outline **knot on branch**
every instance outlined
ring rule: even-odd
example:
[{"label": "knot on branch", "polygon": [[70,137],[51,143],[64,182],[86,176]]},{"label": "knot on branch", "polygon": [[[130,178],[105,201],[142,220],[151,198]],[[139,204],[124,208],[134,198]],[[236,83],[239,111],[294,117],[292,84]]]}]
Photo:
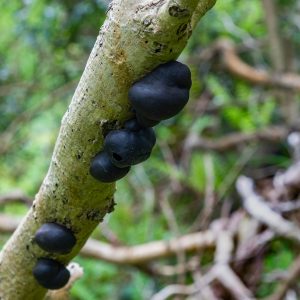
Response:
[{"label": "knot on branch", "polygon": [[180,6],[174,5],[169,8],[169,12],[170,16],[179,18],[183,17],[187,17],[191,15],[190,11],[189,10],[185,8],[181,8]]}]

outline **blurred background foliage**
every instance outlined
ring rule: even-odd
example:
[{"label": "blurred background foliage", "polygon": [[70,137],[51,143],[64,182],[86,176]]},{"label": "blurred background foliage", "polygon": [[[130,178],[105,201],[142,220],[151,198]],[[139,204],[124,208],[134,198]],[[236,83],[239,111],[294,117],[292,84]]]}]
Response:
[{"label": "blurred background foliage", "polygon": [[[114,213],[106,217],[104,227],[116,236],[120,244],[133,245],[160,239],[167,239],[174,236],[159,200],[167,196],[177,221],[178,235],[208,227],[197,219],[203,207],[203,199],[208,180],[207,161],[211,167],[214,178],[214,208],[209,220],[219,217],[225,208],[230,211],[241,205],[234,191],[234,181],[242,171],[258,177],[271,175],[278,169],[290,164],[290,155],[284,142],[275,145],[254,143],[225,152],[196,150],[192,152],[188,164],[184,151],[184,142],[188,134],[193,133],[206,138],[217,138],[232,132],[250,133],[275,124],[292,124],[283,111],[276,94],[269,88],[257,86],[232,75],[221,67],[217,56],[212,59],[201,59],[201,54],[209,49],[220,38],[228,38],[238,47],[240,57],[250,65],[272,71],[273,67],[268,46],[264,7],[260,0],[243,1],[233,0],[220,1],[203,19],[193,35],[180,60],[188,64],[192,70],[193,82],[190,101],[183,113],[157,126],[158,143],[151,158],[144,164],[134,167],[128,177],[117,184],[116,200],[118,204]],[[87,1],[13,0],[7,1],[1,0],[0,32],[0,195],[15,190],[20,190],[33,198],[46,174],[62,117],[67,108],[105,16],[106,2],[101,0]],[[120,266],[78,257],[77,261],[84,267],[85,276],[76,283],[72,290],[72,299],[145,299],[169,282],[171,278],[162,278],[148,274],[137,268]],[[279,11],[278,18],[282,35],[290,47],[293,70],[299,69],[299,61],[292,54],[299,52],[300,43],[298,14],[300,9],[299,2],[295,0],[275,1]],[[277,248],[264,257],[262,275],[256,291],[258,296],[265,296],[273,291],[275,285],[263,281],[264,273],[280,268],[286,268],[293,260],[295,248],[278,239],[270,248]],[[0,207],[2,213],[23,215],[28,209],[20,203]],[[107,242],[108,237],[97,229],[93,237]],[[298,109],[299,96],[293,95],[294,103],[293,109]],[[1,244],[5,242],[9,235],[1,235]],[[169,264],[175,263],[173,258],[163,261]],[[265,172],[272,165],[271,174]]]}]

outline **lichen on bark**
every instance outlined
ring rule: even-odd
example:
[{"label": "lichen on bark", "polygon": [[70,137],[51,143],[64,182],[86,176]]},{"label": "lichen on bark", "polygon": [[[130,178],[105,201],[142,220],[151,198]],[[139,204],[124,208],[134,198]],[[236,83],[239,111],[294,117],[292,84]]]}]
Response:
[{"label": "lichen on bark", "polygon": [[[113,195],[115,190],[115,184],[102,184],[93,179],[88,172],[91,159],[102,147],[105,135],[108,131],[119,127],[131,114],[127,96],[128,90],[132,83],[161,63],[177,58],[185,46],[197,19],[214,4],[215,0],[115,0],[110,5],[107,18],[102,27],[70,105],[63,118],[50,166],[47,174],[30,210],[22,223],[3,248],[0,257],[0,300],[10,300],[43,299],[46,292],[33,278],[32,271],[38,257],[51,257],[67,264],[79,251],[95,228],[114,207]],[[74,231],[77,241],[72,253],[66,255],[53,255],[43,251],[37,246],[33,239],[36,230],[45,222],[56,222],[66,226]],[[195,15],[202,3],[210,4],[201,8],[201,14]]]}]

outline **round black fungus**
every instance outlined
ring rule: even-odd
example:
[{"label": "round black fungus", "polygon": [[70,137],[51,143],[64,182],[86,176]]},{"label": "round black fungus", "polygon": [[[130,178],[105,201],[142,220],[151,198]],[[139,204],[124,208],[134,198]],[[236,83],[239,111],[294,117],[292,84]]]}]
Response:
[{"label": "round black fungus", "polygon": [[166,84],[170,86],[175,86],[181,88],[187,89],[189,90],[190,89],[192,85],[191,74],[190,70],[187,65],[184,64],[177,61],[170,61],[170,62],[163,64],[159,66],[150,73],[151,74],[160,81],[165,81]]},{"label": "round black fungus", "polygon": [[154,84],[151,85],[145,84],[141,82],[141,83],[136,84],[131,88],[129,93],[129,97],[135,109],[137,114],[143,117],[151,120],[158,121],[164,120],[172,117],[179,113],[187,103],[189,98],[189,90],[175,87],[169,87],[159,83],[155,86]]},{"label": "round black fungus", "polygon": [[63,265],[57,261],[51,259],[45,258],[39,258],[33,270],[33,274],[38,283],[42,286],[48,289],[55,290],[55,289],[59,289],[65,286],[69,280],[70,276],[70,272],[66,269],[64,265]]},{"label": "round black fungus", "polygon": [[118,167],[123,168],[140,163],[148,159],[151,154],[152,149],[156,141],[155,134],[152,128],[144,128],[140,130],[135,132],[124,129],[125,130],[118,130],[112,131],[106,136],[104,144],[104,149],[108,154],[113,164]]},{"label": "round black fungus", "polygon": [[181,111],[186,104],[189,98],[189,90],[191,86],[191,75],[190,71],[186,65],[172,60],[171,62],[161,65],[155,69],[150,73],[134,84],[132,86],[129,91],[129,98],[136,113],[141,118],[150,120],[159,121],[172,117]]},{"label": "round black fungus", "polygon": [[117,167],[112,163],[108,154],[104,151],[98,153],[93,159],[91,163],[90,170],[90,174],[96,179],[102,182],[107,183],[113,182],[118,180],[122,178],[129,172],[130,168],[131,167],[121,168]]},{"label": "round black fungus", "polygon": [[46,251],[53,253],[58,253],[65,254],[70,252],[76,243],[76,239],[74,235],[71,230],[61,225],[54,223],[44,223],[38,230],[35,235],[35,240],[39,247]]}]

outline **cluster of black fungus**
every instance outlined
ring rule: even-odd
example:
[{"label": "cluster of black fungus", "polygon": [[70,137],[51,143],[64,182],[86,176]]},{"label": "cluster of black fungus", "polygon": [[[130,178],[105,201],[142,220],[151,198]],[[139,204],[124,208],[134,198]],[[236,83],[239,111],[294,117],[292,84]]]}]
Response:
[{"label": "cluster of black fungus", "polygon": [[105,138],[103,151],[97,154],[93,159],[90,168],[90,172],[93,177],[102,182],[107,182],[105,183],[113,182],[125,176],[129,171],[131,166],[142,162],[149,158],[153,147],[155,145],[156,139],[154,131],[152,128],[147,128],[140,126],[136,119],[133,119],[126,122],[123,129],[111,131]]},{"label": "cluster of black fungus", "polygon": [[[54,223],[45,223],[38,229],[35,235],[34,239],[40,248],[50,253],[66,254],[71,252],[76,243],[76,239],[72,231],[64,226]],[[48,289],[58,289],[63,287],[68,281],[70,277],[70,272],[66,269],[64,265],[57,261],[52,259],[46,258],[39,258],[33,270],[33,274],[35,278],[39,283],[39,284]]]},{"label": "cluster of black fungus", "polygon": [[[129,91],[129,98],[135,112],[135,118],[126,122],[123,129],[111,131],[105,138],[103,150],[96,155],[93,159],[90,168],[90,172],[93,177],[103,182],[113,182],[125,176],[129,171],[131,166],[138,164],[149,158],[156,141],[154,130],[151,128],[161,121],[172,117],[178,113],[185,105],[189,98],[189,91],[191,87],[191,73],[187,66],[175,61],[171,61],[158,67],[146,76],[134,84]],[[76,239],[72,231],[64,226],[54,223],[46,223],[41,226],[35,235],[35,241],[40,248],[50,253],[63,254],[67,254],[71,252],[76,243]],[[70,277],[70,273],[63,264],[55,260],[48,258],[39,258],[33,270],[33,274],[38,283],[48,289],[58,289],[63,287],[68,281]]]},{"label": "cluster of black fungus", "polygon": [[[133,85],[129,91],[129,98],[135,112],[135,118],[126,122],[123,129],[112,131],[106,136],[104,144],[104,149],[95,156],[91,162],[90,171],[91,175],[99,181],[108,183],[113,182],[125,176],[129,171],[131,166],[142,162],[149,158],[156,141],[154,130],[151,128],[161,121],[174,116],[184,107],[189,98],[189,92],[191,85],[191,75],[188,67],[176,61],[173,61],[168,63],[161,65]],[[44,223],[37,231],[35,235],[35,241],[40,248],[50,253],[63,254],[67,254],[71,252],[76,243],[76,239],[71,230],[61,225],[54,223]],[[48,289],[58,289],[63,287],[68,281],[70,277],[70,273],[63,264],[55,260],[47,258],[39,258],[33,270],[33,274],[38,283]]]},{"label": "cluster of black fungus", "polygon": [[[91,175],[99,181],[108,183],[113,182],[125,176],[129,171],[131,166],[142,162],[149,158],[156,141],[154,130],[151,128],[161,121],[174,116],[184,107],[189,98],[189,92],[191,85],[191,75],[187,66],[175,61],[161,65],[133,85],[129,91],[129,98],[135,112],[135,118],[126,122],[123,129],[112,131],[106,136],[103,150],[96,155],[91,162],[90,171]],[[50,253],[65,254],[70,253],[76,243],[76,239],[72,231],[61,225],[54,223],[46,223],[41,226],[35,235],[35,241],[40,248]],[[48,289],[58,289],[63,287],[69,280],[70,274],[63,264],[55,260],[47,258],[39,258],[33,270],[33,275],[40,285]]]},{"label": "cluster of black fungus", "polygon": [[161,121],[172,117],[179,113],[186,104],[189,98],[189,92],[192,83],[191,78],[191,74],[189,68],[185,65],[176,61],[172,61],[159,66],[132,86],[129,91],[129,98],[135,111],[138,122],[142,125],[147,127],[156,125]]},{"label": "cluster of black fungus", "polygon": [[93,159],[91,163],[90,172],[93,177],[98,180],[106,183],[113,182],[122,178],[129,172],[131,166],[142,162],[149,158],[156,141],[155,133],[151,127],[156,125],[161,121],[173,117],[182,110],[189,98],[189,91],[191,87],[191,74],[189,68],[185,65],[176,61],[171,62],[161,65],[140,80],[133,84],[129,91],[129,98],[135,113],[135,118],[126,122],[123,129],[112,131],[105,138],[103,151],[99,152]]}]

